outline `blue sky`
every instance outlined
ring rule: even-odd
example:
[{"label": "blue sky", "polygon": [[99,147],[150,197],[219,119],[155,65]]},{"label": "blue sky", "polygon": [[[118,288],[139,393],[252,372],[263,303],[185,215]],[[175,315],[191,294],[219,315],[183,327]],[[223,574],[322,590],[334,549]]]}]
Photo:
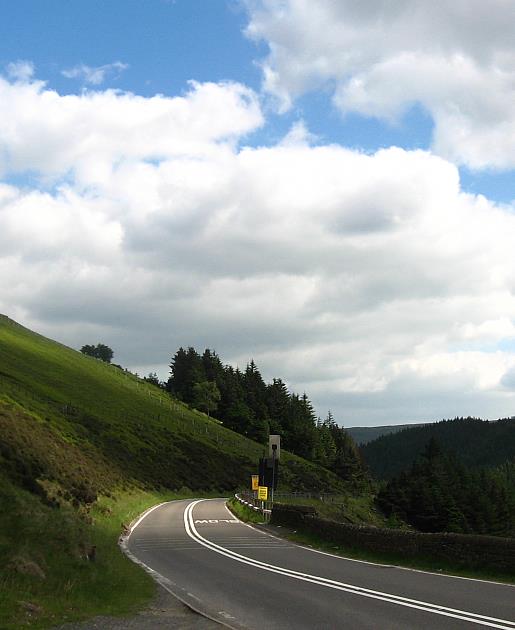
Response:
[{"label": "blue sky", "polygon": [[489,417],[511,415],[515,398],[515,203],[515,44],[511,33],[515,10],[502,0],[431,5],[424,0],[413,0],[408,11],[401,0],[375,2],[283,0],[21,0],[1,5],[0,32],[0,311],[73,347],[100,342],[113,346],[117,361],[142,373],[156,371],[166,379],[169,357],[179,345],[210,346],[236,366],[253,357],[267,379],[281,375],[295,391],[307,391],[321,416],[329,409],[346,425],[414,422],[468,414]]},{"label": "blue sky", "polygon": [[79,86],[61,75],[61,70],[83,63],[96,68],[117,60],[129,65],[127,69],[109,83],[111,87],[147,95],[158,93],[177,94],[185,89],[188,80],[206,81],[239,80],[256,89],[260,86],[260,72],[253,62],[260,48],[242,36],[241,31],[245,24],[245,12],[236,3],[217,0],[127,0],[75,2],[21,0],[3,5],[0,29],[3,66],[15,59],[31,59],[37,67],[39,77],[49,82],[50,87],[64,93],[77,91]]},{"label": "blue sky", "polygon": [[[244,33],[249,20],[244,6],[236,0],[95,0],[63,3],[59,0],[21,0],[3,5],[0,33],[2,43],[0,64],[5,67],[15,60],[31,60],[36,67],[36,76],[61,94],[76,93],[88,86],[80,79],[70,79],[63,76],[61,71],[83,64],[95,68],[117,61],[127,65],[126,69],[108,74],[103,86],[149,96],[158,93],[169,95],[181,94],[186,90],[188,81],[238,81],[259,92],[261,81],[260,61],[268,54],[268,43],[249,40]],[[333,106],[329,88],[307,92],[296,101],[291,111],[280,115],[269,110],[266,126],[244,140],[252,145],[272,144],[278,141],[296,120],[303,119],[312,134],[322,143],[336,143],[368,152],[393,145],[411,149],[430,147],[433,122],[429,113],[416,102],[396,121],[391,122],[350,112],[344,115]],[[463,189],[502,202],[511,202],[515,197],[515,175],[512,169],[477,170],[460,166]]]}]

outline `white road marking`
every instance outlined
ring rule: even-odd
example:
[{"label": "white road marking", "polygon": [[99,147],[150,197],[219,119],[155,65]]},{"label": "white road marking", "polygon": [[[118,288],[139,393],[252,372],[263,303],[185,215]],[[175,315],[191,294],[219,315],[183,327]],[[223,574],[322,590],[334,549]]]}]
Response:
[{"label": "white road marking", "polygon": [[300,572],[263,562],[244,556],[219,545],[201,536],[196,529],[192,514],[194,506],[206,500],[200,499],[188,504],[184,512],[184,524],[187,535],[203,546],[215,552],[237,561],[260,569],[279,574],[299,580],[342,591],[432,613],[503,630],[513,630],[515,626],[515,621],[510,621],[443,606],[427,602],[416,600],[340,582],[323,577]]},{"label": "white road marking", "polygon": [[236,519],[199,519],[195,520],[196,525],[197,524],[210,524],[229,523],[238,523],[240,522]]},{"label": "white road marking", "polygon": [[[512,586],[504,582],[483,579],[464,576],[460,576],[441,572],[437,572],[392,564],[388,564],[368,561],[360,559],[332,553],[297,543],[296,546],[311,552],[350,562],[388,568],[394,568],[399,570],[426,574],[436,576],[440,578],[446,578],[466,581],[470,581],[491,584],[496,584],[502,586]],[[282,540],[282,538],[261,530],[248,523],[240,521],[240,523],[253,530],[265,536]],[[225,502],[224,507],[229,513],[233,514]]]},{"label": "white road marking", "polygon": [[[384,567],[388,569],[397,569],[400,571],[409,571],[412,573],[424,573],[427,575],[435,575],[441,578],[449,578],[453,580],[464,580],[468,582],[480,582],[483,584],[497,584],[500,586],[513,586],[504,582],[497,582],[494,580],[483,580],[480,578],[473,578],[462,575],[453,575],[450,573],[437,573],[423,569],[415,569],[412,567],[403,567],[397,564],[386,564],[383,562],[370,562],[370,560],[361,560],[358,558],[351,558],[348,556],[337,555],[328,551],[323,551],[295,542],[295,546],[314,553],[318,553],[323,556],[327,556],[348,562],[355,562],[358,564],[369,564],[375,567]],[[240,521],[241,524],[265,536],[269,536],[278,540],[283,540],[283,539],[270,533],[257,528],[250,524]],[[227,503],[223,503],[225,508],[231,514],[231,510],[227,507]],[[281,527],[279,524],[277,527]]]},{"label": "white road marking", "polygon": [[224,611],[218,611],[218,615],[219,614],[224,617],[228,619],[235,619],[235,617],[228,613]]},{"label": "white road marking", "polygon": [[[170,501],[159,504],[144,512],[134,525],[130,529],[128,534],[120,538],[119,544],[123,551],[134,563],[139,565],[163,588],[189,608],[200,615],[232,630],[234,630],[234,626],[230,625],[219,618],[215,617],[204,610],[197,607],[178,593],[176,589],[172,590],[170,586],[176,586],[176,584],[158,572],[138,558],[129,550],[128,546],[129,538],[136,527],[152,512],[159,507],[173,502]],[[196,600],[201,601],[196,596],[189,594]]]},{"label": "white road marking", "polygon": [[152,512],[158,508],[166,503],[165,501],[165,503],[161,503],[152,507],[144,512],[136,522],[135,524],[131,526],[127,539],[129,538],[135,528]]}]

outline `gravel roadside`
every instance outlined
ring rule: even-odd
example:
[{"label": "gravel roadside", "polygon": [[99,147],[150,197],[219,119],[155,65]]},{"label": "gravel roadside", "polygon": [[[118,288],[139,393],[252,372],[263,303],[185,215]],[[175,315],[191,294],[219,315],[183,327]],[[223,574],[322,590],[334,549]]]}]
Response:
[{"label": "gravel roadside", "polygon": [[147,609],[131,617],[120,617],[98,616],[84,622],[75,622],[57,626],[52,630],[159,630],[163,629],[196,630],[221,630],[223,626],[194,612],[174,596],[158,585],[158,591],[155,599]]}]

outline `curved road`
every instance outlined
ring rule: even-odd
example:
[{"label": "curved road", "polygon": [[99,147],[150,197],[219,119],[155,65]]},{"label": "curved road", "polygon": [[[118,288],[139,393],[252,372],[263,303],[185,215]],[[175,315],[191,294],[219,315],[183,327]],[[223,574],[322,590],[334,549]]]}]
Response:
[{"label": "curved road", "polygon": [[232,628],[243,629],[325,629],[348,628],[353,630],[377,628],[385,629],[446,629],[497,628],[515,630],[515,586],[452,577],[350,560],[301,547],[240,522],[225,508],[225,499],[173,501],[154,507],[142,516],[133,527],[123,546],[130,557],[146,567],[162,585],[196,610]]}]

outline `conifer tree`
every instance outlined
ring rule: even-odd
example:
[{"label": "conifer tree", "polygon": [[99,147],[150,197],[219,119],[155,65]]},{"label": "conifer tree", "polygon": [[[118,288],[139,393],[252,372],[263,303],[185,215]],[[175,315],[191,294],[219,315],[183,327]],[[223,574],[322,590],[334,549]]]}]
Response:
[{"label": "conifer tree", "polygon": [[274,434],[282,434],[283,426],[285,426],[288,416],[290,400],[290,395],[284,382],[279,378],[274,378],[271,384],[267,386],[266,394],[268,414],[270,421],[270,432]]},{"label": "conifer tree", "polygon": [[170,367],[171,368],[170,377],[167,383],[167,390],[173,394],[182,401],[191,404],[194,400],[195,396],[194,389],[195,384],[206,380],[204,369],[201,358],[193,347],[189,347],[187,351],[181,347],[176,353],[173,358]]}]

